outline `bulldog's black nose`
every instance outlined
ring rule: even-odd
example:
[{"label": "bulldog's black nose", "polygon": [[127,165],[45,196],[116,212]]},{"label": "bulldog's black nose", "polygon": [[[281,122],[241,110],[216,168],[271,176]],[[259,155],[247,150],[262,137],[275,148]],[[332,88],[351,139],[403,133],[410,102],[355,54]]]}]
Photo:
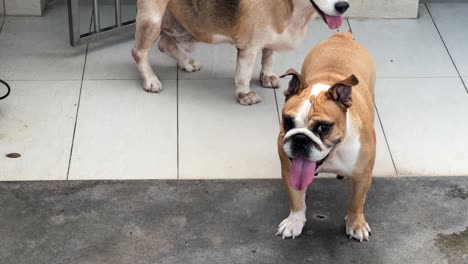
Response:
[{"label": "bulldog's black nose", "polygon": [[306,146],[311,142],[310,138],[305,135],[301,134],[297,134],[293,136],[293,139],[294,145],[299,146],[305,147]]},{"label": "bulldog's black nose", "polygon": [[335,7],[336,11],[340,13],[341,14],[345,13],[346,11],[349,7],[350,6],[348,2],[340,1],[335,4]]},{"label": "bulldog's black nose", "polygon": [[303,134],[297,134],[292,137],[292,151],[294,155],[300,155],[305,157],[308,156],[310,149],[312,145],[312,140],[307,136]]},{"label": "bulldog's black nose", "polygon": [[294,155],[298,155],[307,156],[310,149],[311,143],[312,142],[310,138],[303,134],[297,134],[292,137],[292,153],[293,151]]}]

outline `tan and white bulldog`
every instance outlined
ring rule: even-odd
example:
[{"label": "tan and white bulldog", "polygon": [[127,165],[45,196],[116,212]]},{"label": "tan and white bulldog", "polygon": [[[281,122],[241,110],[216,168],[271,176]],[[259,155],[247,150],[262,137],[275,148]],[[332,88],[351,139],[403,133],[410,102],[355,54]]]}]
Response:
[{"label": "tan and white bulldog", "polygon": [[262,52],[262,68],[260,76],[261,84],[265,87],[279,87],[279,79],[273,72],[273,51],[292,49],[303,39],[309,23],[315,15],[319,14],[331,29],[340,27],[343,20],[341,16],[349,7],[348,0],[137,0],[137,8],[135,46],[132,50],[132,54],[136,63],[142,79],[144,90],[151,92],[160,92],[162,87],[149,62],[149,52],[156,40],[160,37],[158,46],[160,50],[176,60],[181,68],[189,72],[198,71],[202,67],[200,63],[186,56],[182,50],[191,51],[195,42],[216,43],[228,42],[234,44],[238,51],[235,81],[235,94],[239,102],[244,105],[250,105],[260,102],[261,98],[250,89],[250,82],[257,53]]},{"label": "tan and white bulldog", "polygon": [[304,61],[301,74],[291,69],[284,76],[289,75],[293,76],[285,93],[286,100],[282,113],[281,127],[277,143],[282,169],[282,176],[288,192],[291,210],[289,216],[280,223],[277,235],[282,235],[282,238],[299,236],[306,221],[306,206],[305,202],[306,188],[318,173],[332,173],[349,178],[349,199],[346,217],[346,234],[360,241],[369,239],[370,228],[365,218],[363,209],[367,193],[370,187],[376,152],[376,138],[374,128],[374,100],[375,66],[367,50],[354,40],[351,31],[334,35],[311,50]]}]

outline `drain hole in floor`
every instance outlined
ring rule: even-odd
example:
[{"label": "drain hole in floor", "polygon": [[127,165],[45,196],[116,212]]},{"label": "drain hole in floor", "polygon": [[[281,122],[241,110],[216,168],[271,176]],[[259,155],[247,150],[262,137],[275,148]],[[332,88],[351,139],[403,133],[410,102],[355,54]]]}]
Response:
[{"label": "drain hole in floor", "polygon": [[326,219],[326,216],[319,214],[313,216],[315,217],[315,218],[319,220],[323,220]]}]

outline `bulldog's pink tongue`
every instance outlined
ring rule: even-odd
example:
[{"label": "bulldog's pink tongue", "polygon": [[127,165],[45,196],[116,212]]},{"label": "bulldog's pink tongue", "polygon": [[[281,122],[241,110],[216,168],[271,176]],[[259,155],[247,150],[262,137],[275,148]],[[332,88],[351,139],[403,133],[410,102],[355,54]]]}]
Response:
[{"label": "bulldog's pink tongue", "polygon": [[289,182],[292,187],[297,190],[301,191],[305,189],[313,180],[315,176],[316,162],[308,160],[302,157],[298,156],[292,160],[289,175]]},{"label": "bulldog's pink tongue", "polygon": [[342,24],[343,19],[342,16],[331,16],[324,14],[325,20],[330,29],[335,29],[339,28]]}]

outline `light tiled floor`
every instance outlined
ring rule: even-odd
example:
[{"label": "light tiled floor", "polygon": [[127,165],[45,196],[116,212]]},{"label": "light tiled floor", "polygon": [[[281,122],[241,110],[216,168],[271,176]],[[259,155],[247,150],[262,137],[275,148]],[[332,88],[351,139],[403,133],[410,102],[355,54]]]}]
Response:
[{"label": "light tiled floor", "polygon": [[361,43],[368,48],[372,55],[376,64],[378,77],[456,77],[458,75],[429,14],[425,6],[420,4],[418,15],[419,19],[401,19],[359,20],[351,19],[350,22],[355,38]]},{"label": "light tiled floor", "polygon": [[376,99],[382,121],[399,175],[417,176],[432,175],[466,175],[468,171],[468,127],[464,121],[468,116],[468,97],[460,78],[387,78],[379,79],[377,84]]},{"label": "light tiled floor", "polygon": [[[40,18],[7,17],[0,35],[0,78],[8,80],[12,87],[12,95],[0,103],[0,180],[129,179],[201,179],[280,178],[276,145],[279,117],[284,98],[282,94],[288,80],[282,80],[282,90],[260,88],[256,79],[251,84],[264,100],[261,104],[249,107],[239,106],[235,100],[233,82],[236,54],[235,48],[228,45],[211,46],[200,44],[192,55],[205,65],[200,73],[186,73],[177,69],[177,64],[154,48],[150,59],[166,89],[160,95],[143,92],[130,52],[134,38],[129,34],[74,48],[69,46],[66,10],[63,0],[55,0],[50,3],[45,16]],[[465,15],[468,4],[429,4],[420,6],[419,19],[370,20],[352,19],[343,25],[340,31],[352,29],[357,40],[367,46],[376,61],[378,72],[376,103],[377,158],[374,172],[375,176],[468,175],[468,123],[464,121],[468,116],[468,68],[466,51],[468,21]],[[277,55],[275,68],[278,75],[290,68],[300,69],[302,60],[309,49],[333,33],[319,19],[312,23],[307,37],[296,50]],[[82,33],[91,26],[91,8],[83,4]],[[107,25],[112,24],[111,7],[103,7],[101,21]],[[123,15],[130,19],[134,14],[134,6],[125,5]],[[21,157],[16,159],[6,158],[6,153],[21,153]],[[258,57],[254,77],[258,76],[260,66]]]},{"label": "light tiled floor", "polygon": [[[0,36],[0,72],[1,78],[8,80],[81,80],[83,69],[85,65],[86,46],[81,46],[73,49],[69,44],[68,39],[67,10],[65,5],[59,4],[47,9],[47,15],[43,17],[6,17]],[[90,19],[82,19],[83,24],[81,28],[91,21]]]},{"label": "light tiled floor", "polygon": [[149,94],[140,89],[139,82],[135,80],[85,80],[82,85],[81,100],[70,167],[69,179],[128,179],[132,178],[147,179],[153,178],[162,179],[177,179],[177,86],[176,81],[163,81],[167,91],[161,94]]},{"label": "light tiled floor", "polygon": [[[1,102],[0,111],[0,150],[2,154],[0,158],[0,180],[38,180],[42,179],[61,180],[66,179],[71,147],[73,139],[73,133],[78,102],[80,85],[80,81],[8,81],[14,90],[9,98]],[[4,155],[11,153],[19,153],[22,157],[13,159]]]},{"label": "light tiled floor", "polygon": [[468,54],[467,49],[468,45],[468,16],[465,15],[468,13],[468,4],[453,3],[447,4],[434,3],[432,4],[428,4],[429,9],[443,38],[445,43],[448,47],[455,63],[459,71],[462,76],[468,76]]},{"label": "light tiled floor", "polygon": [[279,131],[277,109],[274,91],[269,89],[263,89],[259,87],[255,89],[263,99],[262,103],[249,107],[240,107],[233,96],[232,79],[221,79],[217,80],[179,80],[179,175],[180,179],[201,178],[226,178],[230,179],[243,178],[280,178],[279,162],[275,142]]}]

